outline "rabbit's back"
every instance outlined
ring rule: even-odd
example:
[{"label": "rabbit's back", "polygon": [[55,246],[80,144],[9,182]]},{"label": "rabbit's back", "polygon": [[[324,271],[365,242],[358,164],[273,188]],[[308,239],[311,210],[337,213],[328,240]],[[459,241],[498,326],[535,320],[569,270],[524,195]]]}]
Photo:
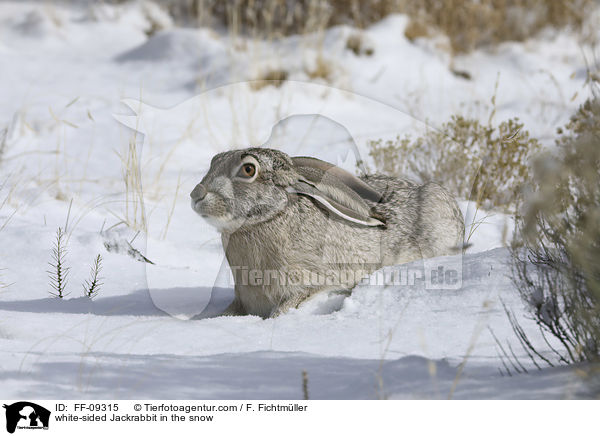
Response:
[{"label": "rabbit's back", "polygon": [[367,183],[382,194],[382,202],[371,204],[377,212],[386,218],[388,237],[388,255],[396,258],[389,263],[399,263],[406,262],[420,258],[454,254],[459,250],[463,243],[464,231],[464,222],[462,214],[455,199],[441,186],[434,182],[419,184],[408,179],[398,178],[377,174],[360,177]]}]

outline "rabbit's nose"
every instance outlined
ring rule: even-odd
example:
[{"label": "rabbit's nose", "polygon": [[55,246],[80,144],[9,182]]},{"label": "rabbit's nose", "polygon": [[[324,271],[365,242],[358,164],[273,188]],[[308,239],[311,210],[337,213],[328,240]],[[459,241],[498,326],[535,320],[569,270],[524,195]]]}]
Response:
[{"label": "rabbit's nose", "polygon": [[190,196],[194,201],[198,201],[203,199],[206,195],[207,193],[206,189],[202,184],[198,184],[193,190],[190,194]]}]

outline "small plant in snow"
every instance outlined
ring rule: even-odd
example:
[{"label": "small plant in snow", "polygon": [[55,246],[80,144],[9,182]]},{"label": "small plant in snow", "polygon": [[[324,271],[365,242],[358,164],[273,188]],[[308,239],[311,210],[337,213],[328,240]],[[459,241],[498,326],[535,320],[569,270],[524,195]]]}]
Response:
[{"label": "small plant in snow", "polygon": [[91,299],[97,296],[100,289],[102,285],[102,279],[99,275],[102,268],[102,258],[100,254],[98,254],[90,270],[90,278],[86,280],[83,285],[84,295]]},{"label": "small plant in snow", "polygon": [[[51,289],[50,294],[55,297],[62,299],[71,293],[66,291],[70,267],[66,266],[67,246],[67,238],[65,232],[60,226],[57,231],[51,256],[52,260],[49,262],[50,268],[47,272],[49,276]],[[102,269],[102,257],[98,253],[90,270],[90,277],[83,282],[84,295],[91,299],[97,296],[102,284],[100,273]]]},{"label": "small plant in snow", "polygon": [[70,268],[66,266],[65,262],[67,253],[67,244],[64,232],[60,226],[57,231],[52,253],[52,259],[49,263],[51,269],[47,271],[51,282],[50,283],[52,290],[50,294],[61,299],[68,295],[65,291],[68,279]]}]

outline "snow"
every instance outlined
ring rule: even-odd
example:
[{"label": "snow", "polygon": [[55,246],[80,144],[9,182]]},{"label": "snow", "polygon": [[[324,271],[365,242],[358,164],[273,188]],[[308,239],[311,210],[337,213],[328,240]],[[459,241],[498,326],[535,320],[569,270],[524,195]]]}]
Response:
[{"label": "snow", "polygon": [[[327,31],[322,43],[309,35],[268,42],[248,40],[207,29],[177,29],[160,12],[141,3],[114,5],[85,3],[54,4],[8,1],[0,9],[0,97],[0,139],[6,135],[0,146],[0,287],[0,313],[0,385],[6,398],[302,398],[301,371],[308,371],[310,398],[578,398],[593,395],[593,387],[568,367],[539,370],[533,368],[513,333],[501,303],[511,308],[535,341],[537,326],[528,319],[511,279],[507,245],[514,225],[509,215],[476,209],[475,204],[461,199],[471,245],[464,257],[438,258],[401,267],[417,269],[434,265],[461,271],[461,289],[432,289],[419,282],[412,286],[359,285],[349,294],[320,295],[277,319],[218,317],[233,295],[217,233],[197,217],[189,206],[189,192],[206,171],[213,154],[227,149],[265,143],[293,154],[315,155],[353,171],[359,158],[371,165],[366,142],[438,127],[456,112],[488,122],[490,102],[498,80],[496,121],[518,116],[532,133],[550,146],[555,130],[586,97],[585,56],[592,50],[566,31],[520,43],[509,43],[454,58],[454,69],[470,71],[472,81],[451,73],[447,52],[426,40],[411,43],[402,36],[407,17],[391,16],[363,32],[374,54],[357,56],[345,48],[346,38],[357,31],[343,25]],[[64,300],[50,299],[47,269],[57,227],[67,227],[70,296]],[[131,143],[140,155],[147,236],[143,232],[136,187],[125,190],[123,165]],[[81,286],[97,253],[103,256],[103,287],[95,300],[83,299]],[[510,343],[529,373],[502,376],[499,351],[490,331],[504,344]],[[251,88],[245,81],[259,79],[266,70],[284,68],[291,79],[278,87]],[[331,78],[309,78],[319,55],[332,65]],[[159,20],[163,29],[148,37],[150,14]],[[154,264],[140,261],[142,254]]]}]

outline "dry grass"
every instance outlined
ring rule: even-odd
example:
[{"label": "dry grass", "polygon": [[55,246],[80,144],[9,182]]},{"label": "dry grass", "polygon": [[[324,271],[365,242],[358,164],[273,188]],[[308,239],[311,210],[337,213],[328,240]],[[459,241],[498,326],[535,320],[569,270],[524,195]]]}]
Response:
[{"label": "dry grass", "polygon": [[405,13],[411,18],[405,35],[411,40],[420,37],[426,37],[438,32],[448,36],[453,53],[467,52],[477,47],[494,44],[504,41],[520,41],[535,35],[546,27],[581,29],[590,10],[595,4],[595,0],[362,0],[241,0],[222,2],[215,0],[161,0],[162,5],[168,9],[176,22],[187,24],[193,23],[213,27],[226,27],[238,34],[262,38],[272,38],[292,34],[305,34],[336,25],[345,24],[363,28],[380,20],[393,13]]},{"label": "dry grass", "polygon": [[374,48],[366,39],[363,33],[354,32],[347,38],[346,45],[346,49],[352,51],[355,55],[359,56],[364,55],[368,56],[372,56],[374,52]]},{"label": "dry grass", "polygon": [[407,29],[407,37],[427,36],[432,28],[448,36],[453,53],[467,52],[477,47],[496,44],[505,41],[522,41],[537,34],[546,27],[562,28],[569,27],[580,31],[590,8],[594,6],[594,0],[426,0],[404,2],[404,10],[411,18],[411,24]]},{"label": "dry grass", "polygon": [[[311,80],[321,79],[329,83],[335,76],[335,66],[331,61],[327,60],[322,52],[318,52],[313,63],[304,67],[304,71]],[[249,82],[250,88],[255,91],[262,89],[268,86],[272,86],[277,88],[283,85],[283,83],[289,79],[289,74],[287,70],[276,68],[268,69],[258,75],[256,79]]]},{"label": "dry grass", "polygon": [[427,20],[423,14],[418,14],[410,20],[405,29],[405,35],[408,40],[413,41],[419,38],[426,38],[432,36],[433,26],[427,24]]},{"label": "dry grass", "polygon": [[331,80],[332,76],[334,70],[331,63],[324,58],[322,54],[319,54],[316,59],[314,67],[306,70],[306,72],[310,79],[322,79],[326,81]]},{"label": "dry grass", "polygon": [[330,25],[332,21],[332,15],[335,11],[330,0],[301,0],[290,2],[283,0],[244,0],[228,1],[206,0],[162,0],[161,2],[178,23],[189,24],[194,22],[200,25],[214,27],[225,27],[237,34],[241,34],[252,37],[267,38],[274,38],[286,35],[309,33]]},{"label": "dry grass", "polygon": [[259,74],[258,78],[250,83],[251,89],[255,90],[259,90],[267,86],[279,87],[287,80],[289,75],[288,72],[282,69],[270,69],[260,74]]},{"label": "dry grass", "polygon": [[145,232],[147,229],[146,215],[142,185],[141,164],[139,160],[138,144],[139,140],[136,131],[128,141],[127,148],[120,152],[116,152],[121,162],[122,175],[125,188],[124,197],[124,209],[121,216],[116,215],[116,217],[130,228],[134,230],[140,230]]}]

